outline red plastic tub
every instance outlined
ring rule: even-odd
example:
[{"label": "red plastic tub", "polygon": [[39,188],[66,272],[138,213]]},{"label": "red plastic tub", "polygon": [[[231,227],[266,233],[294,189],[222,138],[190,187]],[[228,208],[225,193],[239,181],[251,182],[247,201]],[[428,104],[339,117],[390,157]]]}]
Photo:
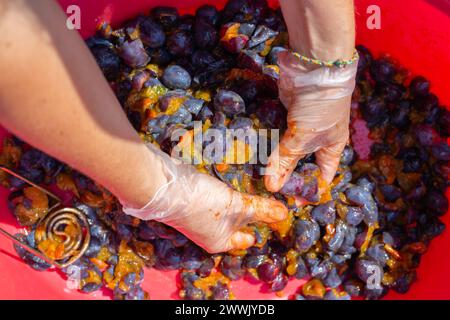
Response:
[{"label": "red plastic tub", "polygon": [[[448,76],[450,72],[450,38],[447,33],[450,28],[450,5],[447,0],[355,0],[357,8],[357,43],[366,45],[374,54],[389,53],[414,74],[420,74],[430,79],[432,83],[432,91],[437,94],[443,105],[450,105],[450,90],[448,90]],[[69,289],[65,281],[57,271],[49,272],[37,272],[21,262],[15,253],[9,240],[0,236],[0,299],[109,299],[108,293],[100,292],[88,295]],[[209,2],[221,7],[225,1],[212,1],[196,0],[186,1],[162,0],[58,0],[65,11],[69,5],[76,4],[81,8],[81,35],[86,37],[93,33],[98,22],[104,19],[116,24],[141,12],[147,12],[152,7],[158,5],[177,6],[182,13],[192,12],[200,5]],[[390,299],[450,299],[450,234],[448,230],[432,242],[428,252],[424,256],[418,271],[418,280],[406,295],[391,293],[385,298]],[[177,272],[162,272],[154,270],[146,270],[144,286],[153,299],[177,299],[176,276]],[[281,299],[273,294],[261,291],[261,285],[242,281],[234,282],[232,287],[238,299]],[[8,210],[6,200],[8,191],[0,188],[0,226],[13,233],[17,231],[18,225]],[[381,30],[368,30],[366,23],[368,17],[367,8],[372,5],[377,5],[381,11]],[[286,296],[294,293],[301,281],[291,281],[285,290]],[[450,227],[450,216],[448,213],[442,220]],[[6,135],[6,131],[0,128],[0,139]]]}]

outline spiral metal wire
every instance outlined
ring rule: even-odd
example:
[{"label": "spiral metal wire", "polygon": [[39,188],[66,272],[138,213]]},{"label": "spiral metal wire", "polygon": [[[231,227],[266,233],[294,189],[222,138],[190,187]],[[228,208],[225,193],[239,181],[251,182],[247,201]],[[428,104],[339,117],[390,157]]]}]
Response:
[{"label": "spiral metal wire", "polygon": [[[41,241],[47,240],[58,241],[63,238],[64,251],[58,259],[57,263],[59,267],[65,267],[80,259],[89,246],[90,240],[90,234],[89,225],[86,217],[82,211],[74,208],[64,208],[47,214],[38,224],[37,228],[41,228],[46,231],[41,234]],[[76,232],[67,232],[68,228]]]},{"label": "spiral metal wire", "polygon": [[88,247],[90,242],[90,230],[88,221],[85,214],[81,210],[70,207],[61,208],[61,202],[60,198],[40,186],[35,184],[18,174],[0,165],[0,169],[12,175],[43,192],[57,202],[49,208],[46,214],[36,225],[36,230],[42,230],[42,232],[36,232],[36,237],[39,237],[39,241],[50,240],[63,244],[64,250],[57,260],[53,260],[35,248],[21,241],[9,233],[0,227],[0,234],[2,234],[11,240],[16,244],[47,262],[59,268],[64,268],[72,264],[81,258]]}]

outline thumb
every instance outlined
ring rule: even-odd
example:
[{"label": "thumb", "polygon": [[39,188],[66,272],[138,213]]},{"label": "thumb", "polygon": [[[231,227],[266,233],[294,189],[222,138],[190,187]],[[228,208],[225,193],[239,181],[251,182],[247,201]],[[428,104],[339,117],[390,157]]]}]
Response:
[{"label": "thumb", "polygon": [[328,186],[333,180],[340,162],[341,154],[345,148],[346,142],[342,143],[337,143],[333,145],[326,147],[322,148],[315,153],[316,158],[316,162],[320,169],[322,177],[326,182]]},{"label": "thumb", "polygon": [[264,182],[267,190],[271,192],[278,192],[289,179],[299,160],[303,158],[305,154],[298,150],[298,146],[300,145],[299,136],[295,134],[294,130],[288,128],[282,139],[269,158],[268,164],[264,178]]},{"label": "thumb", "polygon": [[[239,229],[246,225],[249,222],[259,222],[272,223],[281,221],[287,218],[288,214],[288,209],[279,201],[258,196],[254,196],[233,191],[235,193],[233,196],[236,200],[230,209],[235,212],[239,212],[239,215],[247,217],[246,219],[238,219],[235,224],[235,228]],[[253,235],[241,230],[238,230],[231,235],[224,247],[219,251],[228,251],[234,249],[245,249],[255,244],[255,239]]]},{"label": "thumb", "polygon": [[284,204],[274,199],[265,198],[258,196],[253,196],[245,194],[242,194],[242,197],[244,205],[244,211],[247,211],[251,222],[259,222],[272,223],[281,221],[287,218],[288,214],[288,209],[284,205]]}]

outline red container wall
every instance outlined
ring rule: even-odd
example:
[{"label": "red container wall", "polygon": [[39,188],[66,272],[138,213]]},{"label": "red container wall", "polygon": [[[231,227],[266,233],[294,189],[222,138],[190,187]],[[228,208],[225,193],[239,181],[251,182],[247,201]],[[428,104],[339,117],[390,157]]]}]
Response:
[{"label": "red container wall", "polygon": [[[432,83],[432,91],[439,97],[442,104],[449,105],[450,101],[447,78],[450,71],[450,38],[448,34],[450,27],[450,5],[444,0],[355,0],[357,24],[357,43],[365,45],[376,54],[388,53],[415,74],[420,74],[430,79]],[[18,259],[9,241],[0,236],[0,299],[100,299],[109,298],[107,293],[102,292],[86,295],[70,289],[65,281],[56,271],[41,273],[33,270]],[[157,5],[176,6],[182,13],[193,12],[200,4],[213,3],[220,7],[226,1],[211,1],[197,0],[185,1],[163,0],[58,0],[65,10],[69,5],[76,4],[81,8],[81,34],[86,37],[93,33],[97,24],[104,19],[116,24],[139,13],[146,13],[152,7]],[[444,234],[433,241],[428,252],[424,256],[418,271],[418,280],[406,295],[390,293],[387,299],[450,299],[450,257],[448,253],[450,245],[450,233],[447,229]],[[177,297],[176,272],[161,272],[154,270],[146,270],[144,289],[149,291],[152,299],[172,299]],[[238,281],[232,285],[238,299],[279,299],[275,295],[265,292],[259,284],[253,284],[246,281]],[[18,226],[8,211],[6,201],[7,193],[6,189],[0,189],[0,226],[14,233]],[[381,14],[381,30],[369,30],[366,24],[368,16],[367,8],[372,5],[379,6]],[[292,294],[302,282],[293,280],[284,291],[288,295]],[[450,227],[450,214],[442,219]],[[0,139],[7,134],[4,129],[0,128]],[[270,1],[275,5],[277,1]]]}]

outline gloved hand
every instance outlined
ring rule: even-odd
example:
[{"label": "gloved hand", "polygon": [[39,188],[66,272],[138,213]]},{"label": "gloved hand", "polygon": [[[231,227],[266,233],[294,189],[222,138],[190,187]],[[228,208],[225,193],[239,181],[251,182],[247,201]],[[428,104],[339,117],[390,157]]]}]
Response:
[{"label": "gloved hand", "polygon": [[[341,69],[316,66],[303,63],[288,51],[279,53],[279,65],[280,69],[279,88],[280,99],[288,111],[288,128],[278,146],[270,157],[264,182],[268,190],[274,192],[279,191],[289,178],[298,161],[309,154],[315,152],[317,163],[321,170],[321,174],[326,183],[330,184],[334,177],[340,160],[340,156],[349,138],[349,124],[351,96],[355,86],[355,79],[357,68],[357,61]],[[296,198],[297,205],[305,204],[302,199]]]},{"label": "gloved hand", "polygon": [[149,144],[149,148],[154,155],[152,163],[160,175],[161,168],[168,182],[161,186],[149,203],[141,209],[134,209],[129,207],[122,200],[123,208],[125,213],[144,220],[156,220],[173,227],[210,253],[216,253],[236,249],[244,249],[254,244],[255,240],[253,235],[238,230],[251,222],[261,221],[271,223],[285,219],[287,215],[287,208],[281,203],[275,200],[243,194],[233,190],[216,178],[196,171],[191,165],[182,163],[178,160],[172,158],[154,146]]}]

